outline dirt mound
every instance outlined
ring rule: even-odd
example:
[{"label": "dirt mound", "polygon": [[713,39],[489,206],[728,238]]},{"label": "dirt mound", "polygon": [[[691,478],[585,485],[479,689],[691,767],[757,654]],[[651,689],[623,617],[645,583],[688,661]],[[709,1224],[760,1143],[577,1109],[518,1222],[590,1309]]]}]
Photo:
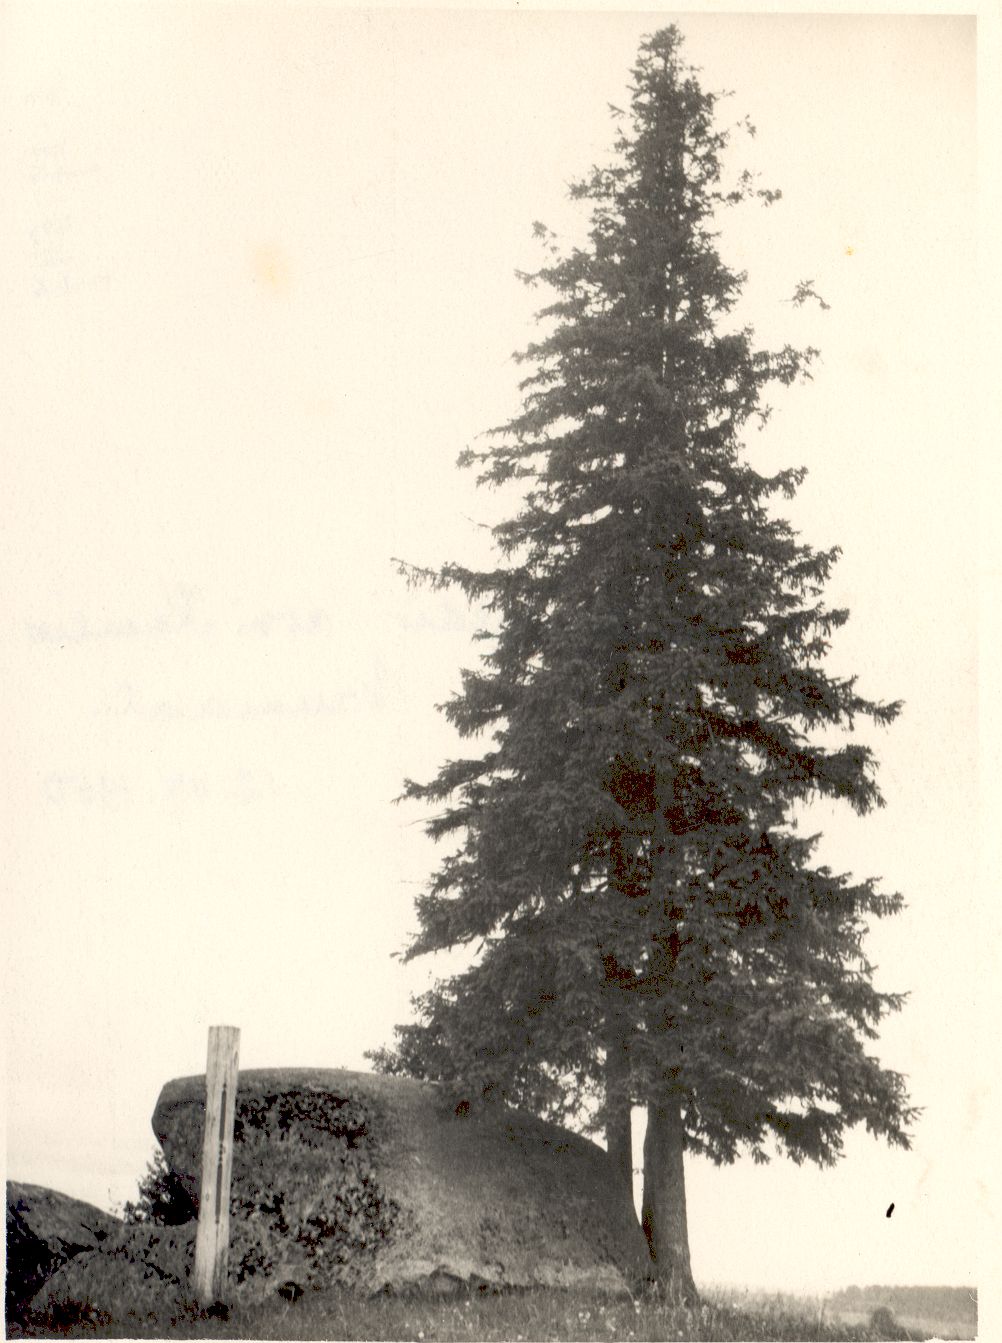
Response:
[{"label": "dirt mound", "polygon": [[[479,1287],[581,1286],[619,1292],[643,1278],[649,1267],[646,1245],[631,1204],[618,1188],[605,1151],[582,1138],[501,1105],[470,1108],[429,1083],[339,1070],[253,1070],[240,1073],[237,1096],[230,1231],[230,1286],[241,1299],[259,1299],[281,1288],[322,1288],[339,1283],[366,1291]],[[152,1125],[169,1164],[197,1200],[204,1115],[204,1076],[168,1082],[157,1103]]]}]

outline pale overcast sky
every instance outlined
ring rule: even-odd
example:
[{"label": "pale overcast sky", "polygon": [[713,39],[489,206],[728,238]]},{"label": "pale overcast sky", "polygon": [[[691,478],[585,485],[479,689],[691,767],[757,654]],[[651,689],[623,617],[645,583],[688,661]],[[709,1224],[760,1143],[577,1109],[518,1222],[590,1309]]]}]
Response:
[{"label": "pale overcast sky", "polygon": [[[413,929],[412,899],[438,859],[415,810],[391,805],[406,775],[424,779],[457,746],[434,707],[455,689],[480,617],[454,595],[407,592],[390,559],[475,561],[501,505],[453,465],[460,450],[517,408],[515,351],[532,336],[533,295],[512,274],[538,263],[534,219],[573,239],[585,224],[565,185],[608,154],[639,39],[675,18],[708,87],[735,90],[721,116],[751,116],[758,137],[736,139],[734,165],[758,168],[783,202],[723,220],[723,254],[750,273],[746,311],[764,342],[816,343],[823,353],[813,384],[776,397],[773,423],[748,444],[756,463],[808,465],[811,475],[791,513],[810,542],[844,548],[828,596],[854,613],[834,656],[871,697],[905,699],[903,719],[876,739],[888,807],[865,821],[826,809],[809,817],[832,865],[905,892],[909,908],[872,937],[879,984],[913,994],[879,1044],[925,1110],[908,1155],[853,1134],[838,1169],[689,1165],[689,1210],[696,1279],[805,1290],[856,1282],[973,1283],[995,1216],[976,1152],[993,1119],[978,1042],[987,1043],[976,831],[978,430],[975,25],[973,17],[419,10],[202,3],[4,8],[2,71],[10,353],[0,379],[14,418],[4,457],[9,746],[7,1173],[108,1206],[130,1197],[154,1145],[148,1121],[163,1081],[202,1070],[209,1024],[241,1027],[241,1065],[365,1066],[363,1051],[386,1042],[434,967],[392,959]],[[830,312],[785,303],[800,280],[813,279]]]}]

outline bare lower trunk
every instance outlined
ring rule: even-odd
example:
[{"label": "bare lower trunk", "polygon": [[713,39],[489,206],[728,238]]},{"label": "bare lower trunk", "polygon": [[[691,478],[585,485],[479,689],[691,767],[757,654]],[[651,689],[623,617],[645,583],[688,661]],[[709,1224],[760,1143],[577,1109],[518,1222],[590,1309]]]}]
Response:
[{"label": "bare lower trunk", "polygon": [[644,1176],[642,1221],[655,1271],[656,1281],[674,1297],[690,1304],[698,1300],[690,1263],[683,1159],[684,1137],[680,1097],[670,1094],[661,1104],[648,1104],[647,1132],[644,1143]]},{"label": "bare lower trunk", "polygon": [[629,1062],[623,1037],[611,1027],[607,1033],[605,1078],[606,1084],[606,1145],[619,1183],[631,1203],[633,1198],[632,1139],[632,1100],[630,1092]]}]

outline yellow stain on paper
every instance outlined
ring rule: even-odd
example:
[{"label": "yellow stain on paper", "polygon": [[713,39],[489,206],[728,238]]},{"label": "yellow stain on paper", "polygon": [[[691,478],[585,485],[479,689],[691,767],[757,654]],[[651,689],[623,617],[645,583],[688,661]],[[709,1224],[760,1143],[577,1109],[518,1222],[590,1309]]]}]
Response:
[{"label": "yellow stain on paper", "polygon": [[855,249],[852,245],[847,245],[845,249],[845,255],[850,256],[854,255]]},{"label": "yellow stain on paper", "polygon": [[291,286],[291,271],[288,258],[281,247],[273,243],[266,243],[257,247],[253,255],[252,266],[255,281],[263,291],[275,297],[286,294]]}]

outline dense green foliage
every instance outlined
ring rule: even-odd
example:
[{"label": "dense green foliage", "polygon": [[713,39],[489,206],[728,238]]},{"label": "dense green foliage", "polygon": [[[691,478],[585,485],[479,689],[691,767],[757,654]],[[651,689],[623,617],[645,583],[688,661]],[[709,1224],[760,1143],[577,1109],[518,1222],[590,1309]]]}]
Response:
[{"label": "dense green foliage", "polygon": [[815,838],[798,832],[797,808],[813,799],[842,799],[862,815],[881,804],[871,749],[850,734],[859,720],[890,724],[900,705],[866,699],[854,681],[825,670],[830,641],[849,613],[826,606],[822,590],[839,551],[809,547],[772,505],[797,491],[801,469],[762,475],[749,460],[744,434],[767,421],[766,389],[808,377],[814,350],[761,350],[732,314],[744,280],[721,260],[714,226],[720,211],[752,197],[775,201],[747,172],[726,186],[722,163],[730,132],[716,125],[717,100],[682,61],[680,33],[672,26],[642,45],[613,165],[594,169],[571,193],[591,207],[588,243],[562,252],[544,228],[548,262],[526,281],[550,290],[539,339],[520,356],[528,366],[522,411],[481,450],[462,455],[487,486],[521,482],[521,509],[495,528],[497,568],[404,569],[413,580],[458,587],[487,613],[483,656],[443,711],[476,751],[445,763],[432,781],[407,784],[405,796],[432,808],[427,833],[453,844],[417,904],[420,929],[408,956],[467,946],[472,963],[418,1000],[418,1022],[398,1029],[396,1049],[376,1055],[379,1065],[506,1097],[557,1118],[607,1119],[615,1088],[635,1104],[671,1098],[681,1110],[687,1148],[729,1162],[743,1146],[764,1160],[776,1138],[794,1159],[835,1160],[846,1128],[857,1124],[904,1145],[910,1112],[901,1077],[881,1067],[865,1046],[901,997],[876,991],[862,945],[869,918],[894,913],[902,901],[815,861]]}]

